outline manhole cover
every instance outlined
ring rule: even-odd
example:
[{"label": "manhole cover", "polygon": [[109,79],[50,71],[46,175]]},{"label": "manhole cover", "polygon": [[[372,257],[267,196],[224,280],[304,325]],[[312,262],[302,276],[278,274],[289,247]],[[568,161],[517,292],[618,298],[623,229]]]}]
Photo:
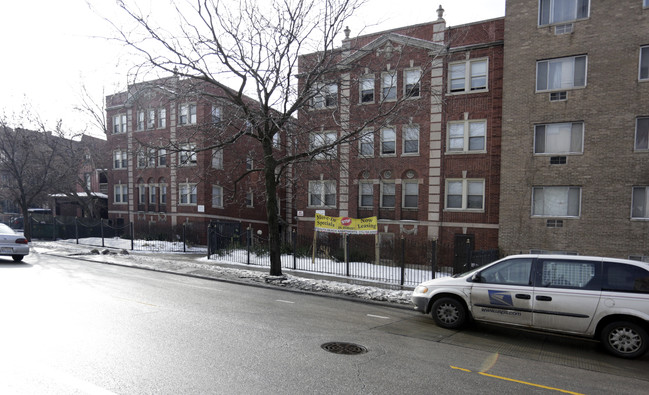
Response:
[{"label": "manhole cover", "polygon": [[346,355],[353,355],[366,353],[368,350],[364,347],[360,345],[351,343],[339,342],[330,342],[328,343],[322,344],[322,348],[327,351],[332,353]]}]

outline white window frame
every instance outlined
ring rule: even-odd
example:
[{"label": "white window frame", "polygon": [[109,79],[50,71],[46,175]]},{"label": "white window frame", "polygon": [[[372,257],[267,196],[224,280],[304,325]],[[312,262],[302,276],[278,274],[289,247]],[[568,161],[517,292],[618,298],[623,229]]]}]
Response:
[{"label": "white window frame", "polygon": [[147,167],[153,168],[156,167],[157,154],[157,150],[154,148],[149,148],[147,151]]},{"label": "white window frame", "polygon": [[113,168],[116,169],[126,169],[128,166],[128,156],[126,151],[124,150],[116,150],[114,151],[113,152]]},{"label": "white window frame", "polygon": [[[405,125],[402,130],[402,156],[414,156],[419,155],[420,147],[420,130],[418,125]],[[410,144],[409,143],[414,141],[416,144],[416,150],[410,152],[406,152]]]},{"label": "white window frame", "polygon": [[[323,146],[330,144],[335,141],[338,137],[338,133],[335,131],[322,131],[324,132],[311,133],[310,138],[310,145],[309,150],[311,151]],[[328,150],[322,152],[315,155],[313,159],[326,159],[330,157],[337,157],[337,147],[333,146]]]},{"label": "white window frame", "polygon": [[128,204],[128,185],[126,184],[118,184],[114,185],[114,204]]},{"label": "white window frame", "polygon": [[[398,87],[396,71],[391,72],[383,72],[381,76],[381,101],[396,101],[397,97]],[[390,79],[389,84],[388,83],[388,78]]]},{"label": "white window frame", "polygon": [[249,190],[245,195],[245,201],[246,207],[250,208],[254,207],[254,194],[253,192]]},{"label": "white window frame", "polygon": [[[534,130],[534,155],[568,155],[583,154],[584,122],[567,122],[565,123],[556,123],[535,125]],[[558,146],[567,144],[568,149],[552,148],[552,145]],[[550,139],[555,136],[557,140],[561,141],[558,143],[551,143]],[[542,144],[539,143],[541,137],[544,138]]]},{"label": "white window frame", "polygon": [[117,134],[126,133],[127,131],[127,118],[126,114],[118,114],[113,117],[113,134]]},{"label": "white window frame", "polygon": [[196,124],[197,118],[197,108],[195,103],[184,103],[179,105],[179,114],[178,121],[179,125],[192,125]]},{"label": "white window frame", "polygon": [[162,148],[158,150],[157,165],[159,167],[166,167],[167,165],[167,154],[166,149]]},{"label": "white window frame", "polygon": [[223,187],[218,185],[212,185],[212,207],[215,208],[223,208]]},{"label": "white window frame", "polygon": [[[590,8],[590,0],[539,0],[538,26],[546,26],[556,24],[563,24],[575,21],[589,18]],[[557,10],[561,3],[574,3],[574,14],[568,17],[557,19],[554,19],[558,17],[552,12]],[[586,15],[579,15],[579,3],[586,1]],[[543,4],[547,4],[547,15],[544,15]],[[543,19],[547,18],[547,20]]]},{"label": "white window frame", "polygon": [[631,219],[636,220],[649,220],[649,186],[634,186],[632,189],[631,218]]},{"label": "white window frame", "polygon": [[212,123],[217,124],[219,124],[222,120],[222,111],[221,107],[216,105],[212,105],[211,112],[211,119]]},{"label": "white window frame", "polygon": [[319,83],[314,85],[315,91],[312,101],[313,108],[318,109],[333,108],[337,107],[338,103],[338,84],[331,82],[329,83]]},{"label": "white window frame", "polygon": [[179,196],[179,205],[188,206],[193,206],[197,205],[197,184],[191,183],[180,183],[178,188]]},{"label": "white window frame", "polygon": [[137,131],[141,131],[145,130],[146,120],[146,114],[144,110],[138,110],[137,113],[137,118],[136,129]]},{"label": "white window frame", "polygon": [[137,151],[136,156],[136,167],[139,168],[146,168],[147,166],[147,154],[145,148],[141,148]]},{"label": "white window frame", "polygon": [[166,108],[160,108],[158,111],[158,128],[162,129],[165,128],[166,128]]},{"label": "white window frame", "polygon": [[246,163],[245,167],[247,171],[253,170],[254,168],[254,160],[252,156],[248,155],[247,157],[246,155]]},{"label": "white window frame", "polygon": [[[534,186],[532,189],[532,208],[531,213],[532,217],[555,218],[576,218],[580,217],[581,207],[581,194],[582,188],[578,186]],[[565,205],[565,213],[562,212],[554,205],[559,206]],[[576,204],[577,206],[576,214],[570,207]],[[552,197],[545,196],[550,193],[557,195],[564,195]],[[546,199],[551,206],[546,206]],[[573,199],[577,199],[576,203]],[[546,211],[546,207],[550,209]],[[538,199],[544,199],[541,201]]]},{"label": "white window frame", "polygon": [[[419,205],[419,184],[418,180],[409,180],[407,181],[403,181],[401,185],[402,187],[402,208],[411,209],[417,209]],[[413,205],[408,203],[408,197],[411,197],[414,196],[416,200],[416,204]],[[416,191],[408,191],[413,185]]]},{"label": "white window frame", "polygon": [[[359,87],[359,103],[364,104],[370,104],[375,102],[375,77],[374,73],[369,75],[365,75],[360,78]],[[371,84],[371,100],[363,100],[366,98],[365,94],[369,95],[370,87]]]},{"label": "white window frame", "polygon": [[195,144],[186,144],[181,146],[178,155],[178,164],[181,166],[197,166],[197,154],[195,150]]},{"label": "white window frame", "polygon": [[[379,203],[381,208],[394,209],[396,206],[396,183],[392,180],[384,180],[386,181],[381,181],[380,186],[380,201]],[[390,196],[395,200],[390,204],[386,204],[385,199]]]},{"label": "white window frame", "polygon": [[[469,178],[459,178],[457,179],[447,179],[445,187],[445,210],[452,211],[484,212],[485,202],[485,179]],[[455,192],[457,191],[452,191],[450,186],[460,184],[461,188],[461,204],[459,207],[449,207],[449,196],[460,196],[460,194],[456,193],[450,194],[450,192]],[[470,194],[475,192],[475,186],[481,185],[481,203],[480,207],[470,207],[470,196],[480,196],[475,194]]]},{"label": "white window frame", "polygon": [[[489,73],[489,58],[477,58],[463,61],[450,63],[448,67],[448,92],[451,94],[462,94],[488,91]],[[479,80],[484,79],[484,86],[481,85],[474,88],[473,83],[474,79]],[[453,81],[461,81],[462,81],[463,88],[457,87],[453,88]],[[478,66],[484,63],[484,74],[479,72]],[[464,69],[453,71],[460,66]]]},{"label": "white window frame", "polygon": [[156,125],[156,110],[154,109],[150,109],[148,110],[147,123],[147,129],[152,130],[150,129],[155,129]]},{"label": "white window frame", "polygon": [[[372,208],[374,205],[374,184],[372,181],[368,181],[359,181],[359,208]],[[370,204],[364,204],[364,197],[370,197]]]},{"label": "white window frame", "polygon": [[639,66],[638,77],[639,81],[649,81],[649,46],[644,46],[640,48],[639,57]]},{"label": "white window frame", "polygon": [[636,125],[634,143],[634,147],[635,151],[649,151],[649,117],[637,117],[636,120]]},{"label": "white window frame", "polygon": [[146,184],[145,185],[143,181],[142,182],[138,182],[138,200],[137,204],[140,205],[145,205],[147,201]]},{"label": "white window frame", "polygon": [[218,149],[213,149],[212,152],[211,164],[212,168],[217,169],[223,169],[223,155],[224,151],[222,147]]},{"label": "white window frame", "polygon": [[158,204],[157,203],[157,191],[156,193],[157,188],[156,184],[150,184],[148,185],[149,191],[149,204],[154,205]]},{"label": "white window frame", "polygon": [[363,131],[361,136],[359,140],[359,155],[363,157],[374,157],[374,132],[371,128],[370,130]]},{"label": "white window frame", "polygon": [[[486,153],[487,141],[487,120],[482,119],[472,120],[467,119],[462,121],[453,121],[448,123],[447,140],[447,144],[446,153],[451,154],[458,153],[462,154],[473,153]],[[481,149],[471,149],[472,138],[473,140],[482,138],[483,145]],[[462,143],[462,148],[453,148],[454,141],[461,141]],[[478,125],[482,125],[483,135],[475,134],[478,130]],[[455,131],[461,126],[461,135]]]},{"label": "white window frame", "polygon": [[[419,68],[413,68],[404,70],[403,74],[404,84],[403,82],[404,97],[412,98],[412,99],[421,97],[421,90],[422,70]],[[411,93],[414,89],[416,85],[416,95]],[[417,73],[415,77],[412,76],[413,73]],[[410,85],[412,88],[408,89]]]},{"label": "white window frame", "polygon": [[[543,92],[560,91],[584,88],[587,86],[588,62],[588,55],[577,55],[568,57],[548,59],[536,62],[536,92]],[[551,74],[553,66],[560,64],[562,70],[559,83],[560,86],[551,87]],[[576,67],[577,59],[584,58],[583,67],[583,76],[575,77],[577,72]],[[545,85],[542,84],[538,76],[544,73]],[[583,80],[583,85],[577,85],[575,80]],[[564,77],[563,68],[566,67],[566,74]]]},{"label": "white window frame", "polygon": [[[386,127],[381,129],[380,156],[387,156],[391,157],[396,156],[396,148],[397,136],[396,138],[397,133],[395,127]],[[391,151],[386,149],[384,145],[389,143],[393,143],[393,148]],[[394,136],[385,136],[389,132]]]},{"label": "white window frame", "polygon": [[159,185],[159,193],[160,205],[164,206],[165,205],[167,204],[167,199],[168,189],[167,185],[165,181],[160,181],[158,185]]},{"label": "white window frame", "polygon": [[[308,203],[309,207],[320,207],[335,208],[337,199],[336,180],[313,180],[309,181],[308,188]],[[328,195],[330,198],[333,194],[333,204],[326,204]],[[313,195],[319,194],[318,202],[314,202]]]}]

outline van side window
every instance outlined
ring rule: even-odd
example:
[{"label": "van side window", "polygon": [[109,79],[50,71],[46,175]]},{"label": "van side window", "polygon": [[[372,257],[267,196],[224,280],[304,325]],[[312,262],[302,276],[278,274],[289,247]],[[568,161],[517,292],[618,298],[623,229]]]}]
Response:
[{"label": "van side window", "polygon": [[608,262],[604,262],[604,282],[602,289],[606,291],[644,293],[649,293],[649,271],[639,267],[622,263]]},{"label": "van side window", "polygon": [[592,290],[601,288],[596,276],[598,262],[562,260],[547,260],[543,259],[541,262],[541,278],[540,287],[567,288],[587,289]]},{"label": "van side window", "polygon": [[532,258],[520,258],[516,259],[507,260],[483,270],[480,274],[480,282],[487,283],[513,285],[531,285],[530,277],[532,262]]}]

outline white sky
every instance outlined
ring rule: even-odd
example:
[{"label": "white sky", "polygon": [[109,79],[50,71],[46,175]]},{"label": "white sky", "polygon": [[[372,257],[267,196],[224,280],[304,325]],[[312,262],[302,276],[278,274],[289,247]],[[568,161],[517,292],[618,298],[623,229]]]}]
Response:
[{"label": "white sky", "polygon": [[[102,101],[103,96],[123,90],[126,85],[127,71],[136,63],[127,56],[127,51],[120,45],[104,38],[114,36],[111,26],[88,7],[85,0],[67,0],[63,1],[43,0],[4,0],[0,6],[0,35],[3,39],[3,58],[0,62],[0,114],[11,115],[27,105],[51,128],[61,118],[65,128],[78,132],[88,126],[91,133],[101,135],[100,131],[92,125],[88,117],[73,109],[80,104],[81,88],[85,84],[95,101]],[[399,0],[370,0],[348,24],[354,36],[365,26],[363,34],[437,20],[436,11],[440,4],[445,10],[444,17],[448,26],[452,26],[504,16],[506,0]],[[87,0],[105,16],[118,24],[122,15],[117,11],[116,0]],[[148,5],[167,0],[137,0]]]}]

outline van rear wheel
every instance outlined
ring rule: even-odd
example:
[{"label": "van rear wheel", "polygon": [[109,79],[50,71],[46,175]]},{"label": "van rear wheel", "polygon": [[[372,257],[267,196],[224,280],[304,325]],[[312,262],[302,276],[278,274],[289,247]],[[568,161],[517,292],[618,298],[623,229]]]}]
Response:
[{"label": "van rear wheel", "polygon": [[644,355],[649,347],[649,336],[644,328],[634,323],[626,321],[619,321],[611,323],[604,327],[601,334],[601,341],[607,351],[616,356],[624,358],[636,358]]},{"label": "van rear wheel", "polygon": [[434,302],[431,313],[433,319],[438,326],[448,329],[457,329],[461,327],[466,323],[467,317],[466,307],[457,299],[450,297],[442,297]]}]

